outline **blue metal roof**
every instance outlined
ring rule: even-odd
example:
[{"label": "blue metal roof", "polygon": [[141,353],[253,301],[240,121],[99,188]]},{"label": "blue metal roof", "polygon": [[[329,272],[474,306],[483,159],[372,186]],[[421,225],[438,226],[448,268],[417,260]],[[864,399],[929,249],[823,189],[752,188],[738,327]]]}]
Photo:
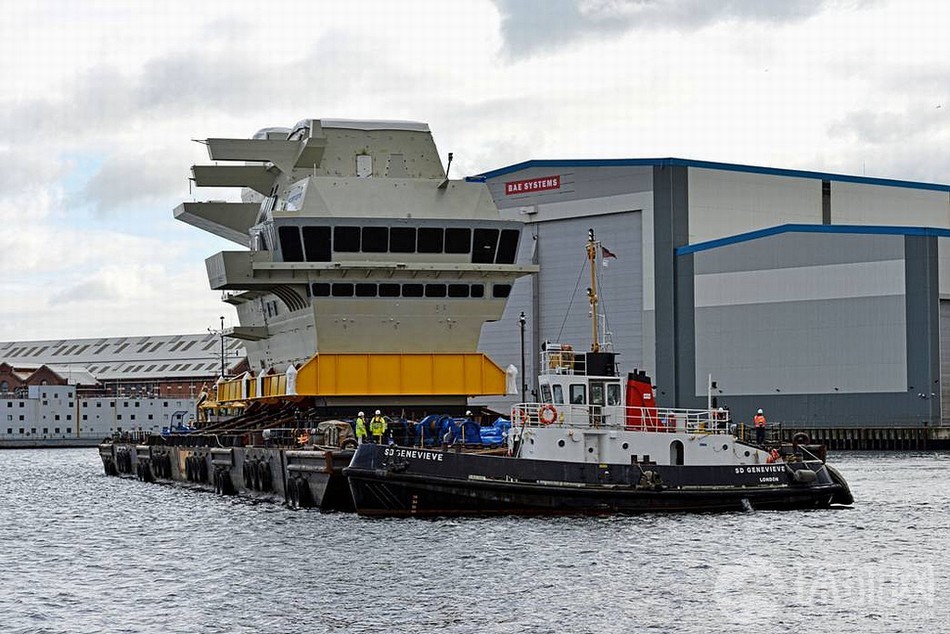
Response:
[{"label": "blue metal roof", "polygon": [[818,233],[863,234],[950,237],[950,229],[944,229],[929,227],[895,226],[837,225],[787,224],[764,229],[680,247],[675,249],[675,255],[680,256],[784,233]]},{"label": "blue metal roof", "polygon": [[563,168],[654,166],[679,166],[801,178],[808,178],[833,181],[950,192],[950,185],[848,175],[812,171],[774,168],[668,157],[670,158],[582,159],[531,160],[511,165],[477,175],[468,179],[481,182],[504,175],[532,168]]}]

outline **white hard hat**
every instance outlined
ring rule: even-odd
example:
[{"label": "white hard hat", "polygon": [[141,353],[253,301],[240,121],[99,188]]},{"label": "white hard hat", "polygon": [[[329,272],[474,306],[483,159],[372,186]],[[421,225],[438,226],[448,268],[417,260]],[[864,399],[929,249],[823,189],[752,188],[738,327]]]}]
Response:
[{"label": "white hard hat", "polygon": [[376,410],[375,413],[375,415],[380,415],[381,413],[381,411],[380,410]]},{"label": "white hard hat", "polygon": [[360,411],[358,414],[358,416],[363,417],[365,415],[363,411]]},{"label": "white hard hat", "polygon": [[763,411],[761,408],[757,410],[758,415],[763,413]]},{"label": "white hard hat", "polygon": [[723,412],[725,411],[723,407],[719,407],[718,410],[718,412]]},{"label": "white hard hat", "polygon": [[467,416],[471,416],[472,414],[471,410],[467,410],[465,414]]}]

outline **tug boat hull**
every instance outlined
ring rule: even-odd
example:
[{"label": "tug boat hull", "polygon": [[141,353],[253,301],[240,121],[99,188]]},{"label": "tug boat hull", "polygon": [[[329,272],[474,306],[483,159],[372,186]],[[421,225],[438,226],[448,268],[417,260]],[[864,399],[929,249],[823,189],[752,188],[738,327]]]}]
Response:
[{"label": "tug boat hull", "polygon": [[370,516],[426,516],[513,514],[597,514],[700,511],[732,511],[748,509],[805,509],[852,503],[846,485],[820,461],[742,466],[683,466],[634,464],[626,465],[549,461],[403,447],[364,445],[358,449],[349,468],[345,468],[357,513]]}]

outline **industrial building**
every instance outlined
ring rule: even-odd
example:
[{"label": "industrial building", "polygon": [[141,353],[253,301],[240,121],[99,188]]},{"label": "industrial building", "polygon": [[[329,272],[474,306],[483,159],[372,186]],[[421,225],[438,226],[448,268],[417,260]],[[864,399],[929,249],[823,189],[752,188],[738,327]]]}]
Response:
[{"label": "industrial building", "polygon": [[[945,237],[950,236],[950,186],[944,185],[668,158],[603,160],[533,160],[481,174],[504,217],[526,221],[518,262],[540,264],[540,275],[516,281],[503,319],[484,327],[480,347],[499,364],[520,366],[520,340],[524,328],[528,391],[536,371],[537,352],[543,341],[570,342],[583,350],[591,341],[584,245],[589,227],[608,250],[604,266],[598,266],[600,308],[607,314],[603,329],[626,370],[645,369],[654,379],[659,405],[683,407],[727,406],[736,420],[749,422],[757,408],[764,409],[769,419],[804,428],[916,428],[940,425],[950,414],[950,275]],[[504,409],[505,401],[486,403]]]}]

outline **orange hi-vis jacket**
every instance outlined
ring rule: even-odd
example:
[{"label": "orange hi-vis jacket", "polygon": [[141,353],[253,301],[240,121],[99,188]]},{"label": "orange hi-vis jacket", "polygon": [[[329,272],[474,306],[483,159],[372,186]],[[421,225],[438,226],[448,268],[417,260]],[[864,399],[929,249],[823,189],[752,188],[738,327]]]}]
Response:
[{"label": "orange hi-vis jacket", "polygon": [[753,419],[755,427],[766,427],[766,420],[765,416],[761,414],[757,414]]}]

